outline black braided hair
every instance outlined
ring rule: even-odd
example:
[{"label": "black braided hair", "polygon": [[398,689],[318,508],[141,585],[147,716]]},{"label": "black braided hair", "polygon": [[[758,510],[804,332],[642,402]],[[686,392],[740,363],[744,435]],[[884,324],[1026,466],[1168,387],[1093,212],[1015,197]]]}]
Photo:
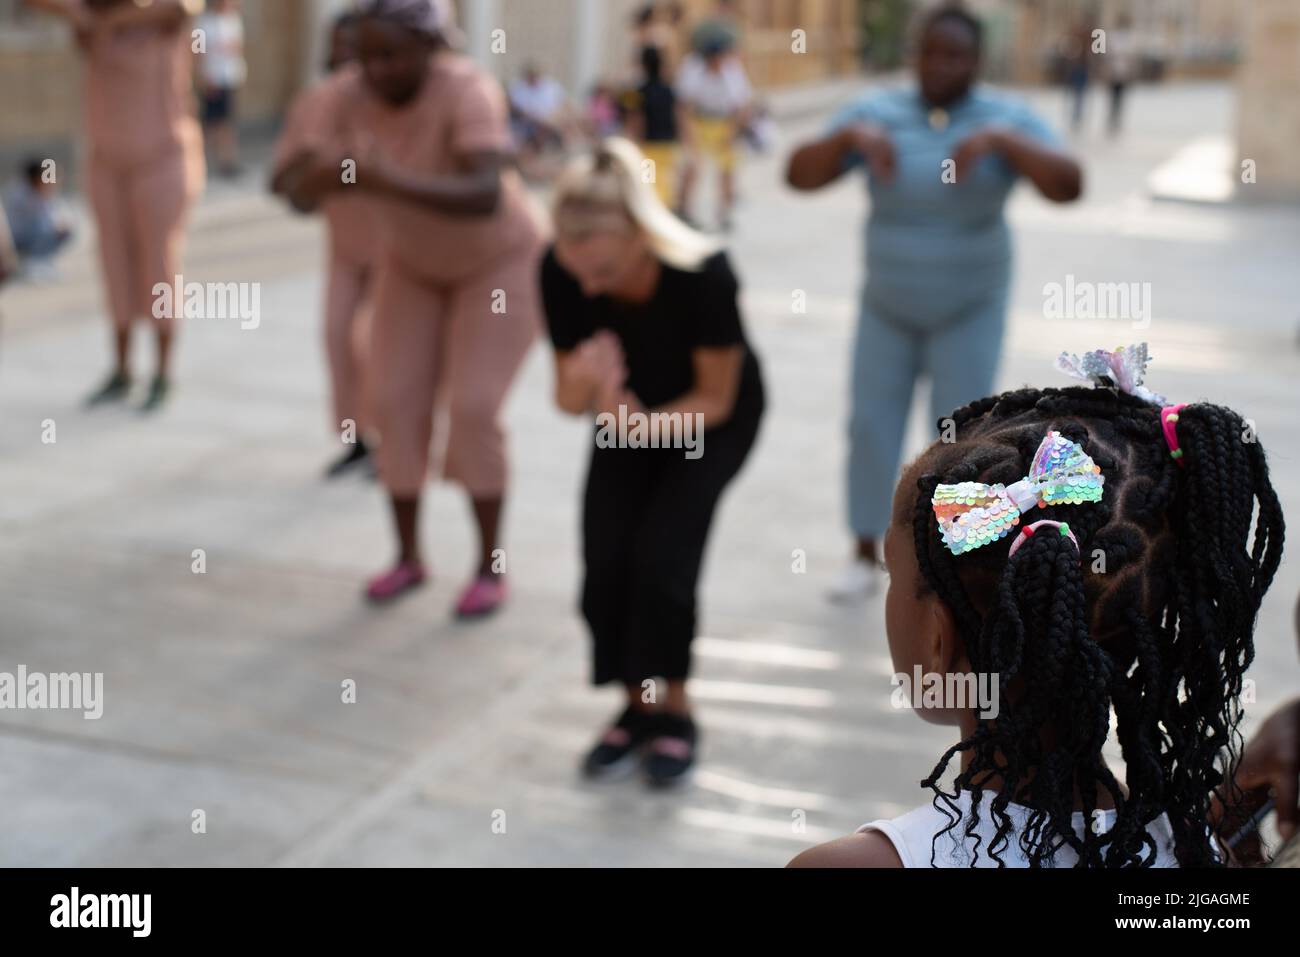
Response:
[{"label": "black braided hair", "polygon": [[[958,791],[973,792],[964,834],[974,841],[985,796],[996,832],[985,852],[999,865],[1015,830],[1006,809],[1013,801],[1031,808],[1017,841],[1032,867],[1051,866],[1057,849],[1071,847],[1081,867],[1151,866],[1157,855],[1146,825],[1166,812],[1181,866],[1217,865],[1207,814],[1213,788],[1231,777],[1240,756],[1241,682],[1254,654],[1252,636],[1259,605],[1281,560],[1284,518],[1270,480],[1263,450],[1238,414],[1219,406],[1195,403],[1182,409],[1177,424],[1183,465],[1173,460],[1162,434],[1157,406],[1108,389],[1074,388],[1014,391],[975,402],[954,412],[955,442],[935,442],[908,470],[903,480],[917,495],[897,497],[894,522],[911,522],[923,591],[933,589],[951,611],[974,671],[999,675],[1000,714],[945,752],[923,783],[950,821],[934,841],[960,825]],[[1051,429],[1079,443],[1101,468],[1105,481],[1102,502],[1044,507],[1021,519],[1067,522],[1079,545],[1045,525],[1007,559],[1012,536],[956,557],[943,546],[929,502],[937,484],[967,481],[1010,484],[1025,476],[1037,446]],[[1116,823],[1105,835],[1072,828],[1077,798],[1088,821],[1103,789],[1115,804]],[[1101,759],[1113,711],[1126,770],[1127,796]],[[953,756],[971,754],[948,792],[939,784]]]}]

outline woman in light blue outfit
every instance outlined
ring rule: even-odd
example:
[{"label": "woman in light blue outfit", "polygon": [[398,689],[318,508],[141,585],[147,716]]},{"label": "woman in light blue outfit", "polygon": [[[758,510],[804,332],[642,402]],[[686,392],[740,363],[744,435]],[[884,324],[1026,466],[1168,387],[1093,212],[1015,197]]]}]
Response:
[{"label": "woman in light blue outfit", "polygon": [[877,587],[877,543],[887,527],[908,410],[917,376],[924,372],[931,381],[931,411],[935,421],[970,401],[992,393],[1008,304],[1012,251],[1003,207],[1014,184],[1023,175],[1048,199],[1066,203],[1081,195],[1082,174],[1078,163],[1059,148],[1055,133],[1021,101],[975,85],[981,42],[980,22],[960,10],[943,9],[927,17],[921,35],[917,85],[868,94],[839,112],[825,137],[800,147],[791,157],[786,179],[798,190],[818,190],[854,167],[865,166],[872,210],[866,228],[867,280],[863,291],[853,368],[848,479],[849,519],[858,544],[855,560],[831,593],[842,600],[871,593]]}]

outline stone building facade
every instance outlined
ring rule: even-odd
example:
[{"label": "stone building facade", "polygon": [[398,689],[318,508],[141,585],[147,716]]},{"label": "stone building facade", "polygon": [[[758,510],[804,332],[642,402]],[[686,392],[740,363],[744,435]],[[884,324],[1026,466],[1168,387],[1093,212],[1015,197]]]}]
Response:
[{"label": "stone building facade", "polygon": [[[455,0],[469,49],[504,82],[514,76],[528,60],[540,62],[572,91],[587,90],[597,79],[618,79],[630,75],[633,59],[630,24],[643,0]],[[0,0],[0,104],[4,117],[0,132],[0,154],[26,148],[50,155],[67,153],[79,127],[79,66],[68,29],[47,16],[28,11],[21,0]],[[752,74],[759,87],[807,82],[856,70],[855,0],[739,0],[746,25],[746,57]],[[314,76],[323,57],[324,29],[334,14],[350,5],[347,0],[243,0],[249,80],[240,97],[240,116],[245,125],[270,127],[277,121],[295,91]],[[714,0],[683,0],[687,23],[710,10]],[[807,53],[791,53],[792,31],[805,30]],[[492,53],[491,35],[496,29],[504,30],[504,52]]]}]

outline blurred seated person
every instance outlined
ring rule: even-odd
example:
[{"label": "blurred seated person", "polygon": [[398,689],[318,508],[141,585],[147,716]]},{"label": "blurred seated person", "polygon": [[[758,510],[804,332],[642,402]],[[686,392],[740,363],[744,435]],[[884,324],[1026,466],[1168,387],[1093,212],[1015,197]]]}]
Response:
[{"label": "blurred seated person", "polygon": [[596,141],[619,134],[622,128],[622,119],[617,95],[612,86],[602,82],[593,87],[587,102],[586,131],[589,138]]},{"label": "blurred seated person", "polygon": [[563,87],[558,81],[544,73],[538,64],[530,63],[525,66],[521,76],[511,84],[508,91],[512,129],[519,154],[520,171],[529,179],[548,179],[548,173],[559,171],[547,169],[546,153],[564,149],[569,121],[567,97]]},{"label": "blurred seated person", "polygon": [[53,175],[46,175],[46,161],[33,158],[23,163],[19,176],[4,194],[3,203],[14,250],[25,273],[34,278],[50,278],[55,275],[54,258],[72,237],[73,233],[66,212],[57,196],[58,188]]}]

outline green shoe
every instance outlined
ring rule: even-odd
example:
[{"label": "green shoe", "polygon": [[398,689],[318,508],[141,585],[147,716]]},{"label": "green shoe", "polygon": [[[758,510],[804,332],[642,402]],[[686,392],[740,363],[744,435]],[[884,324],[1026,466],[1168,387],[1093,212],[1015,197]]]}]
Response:
[{"label": "green shoe", "polygon": [[153,412],[162,406],[167,399],[170,389],[169,380],[162,376],[155,376],[152,381],[146,398],[140,407],[140,411],[146,413]]},{"label": "green shoe", "polygon": [[121,371],[115,371],[105,383],[85,400],[85,406],[91,407],[110,402],[123,400],[127,395],[131,387],[131,380],[129,375]]}]

